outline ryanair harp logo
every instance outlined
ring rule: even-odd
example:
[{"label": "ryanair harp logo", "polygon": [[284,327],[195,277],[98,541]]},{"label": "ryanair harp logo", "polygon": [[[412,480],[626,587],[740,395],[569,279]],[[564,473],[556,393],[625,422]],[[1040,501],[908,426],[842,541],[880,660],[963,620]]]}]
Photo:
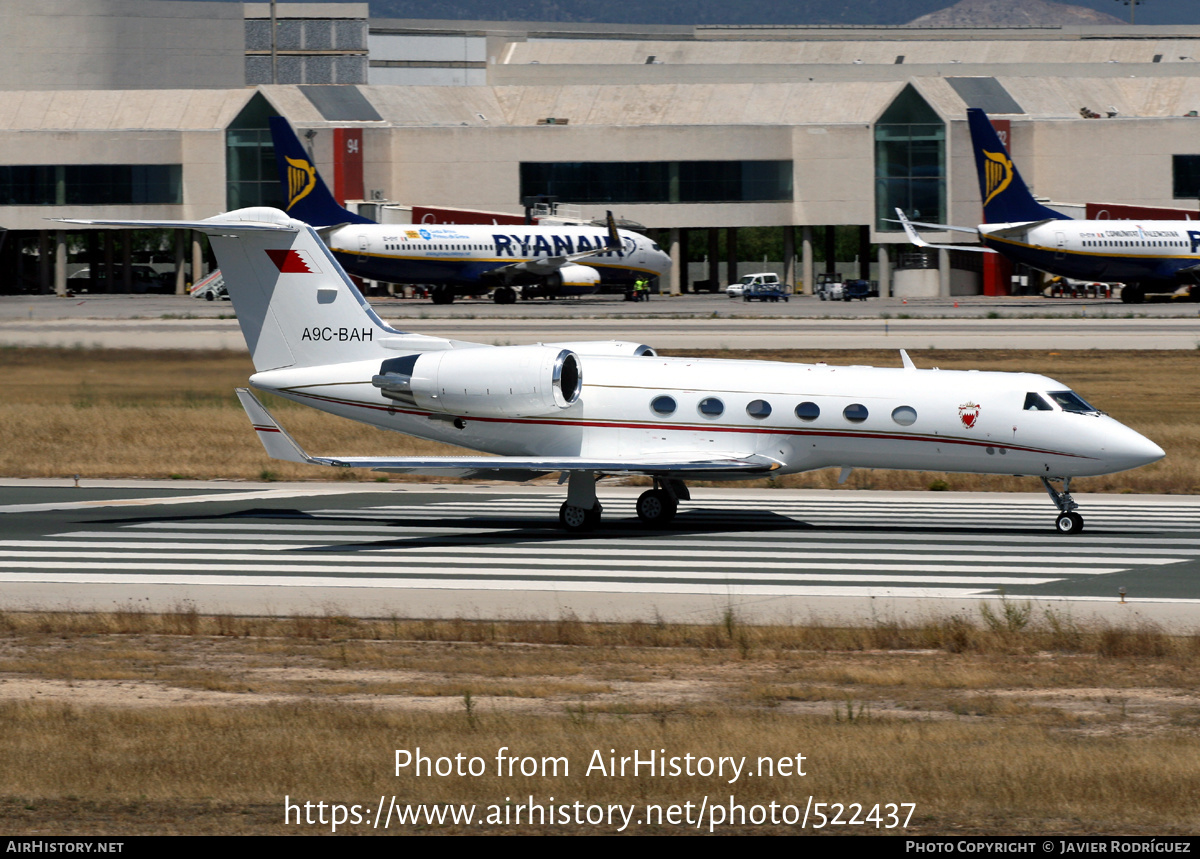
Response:
[{"label": "ryanair harp logo", "polygon": [[305,197],[314,189],[316,182],[316,168],[306,161],[287,157],[285,159],[288,165],[288,202],[287,206],[289,210],[298,202]]},{"label": "ryanair harp logo", "polygon": [[1003,152],[995,153],[984,150],[982,154],[986,157],[985,166],[986,198],[982,205],[986,206],[1009,186],[1013,177],[1013,166],[1011,161]]}]

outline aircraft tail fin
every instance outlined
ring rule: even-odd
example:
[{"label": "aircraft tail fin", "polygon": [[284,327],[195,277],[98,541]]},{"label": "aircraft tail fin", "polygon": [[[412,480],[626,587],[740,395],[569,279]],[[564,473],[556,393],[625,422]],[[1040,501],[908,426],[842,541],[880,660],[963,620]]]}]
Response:
[{"label": "aircraft tail fin", "polygon": [[1036,201],[1022,179],[1008,152],[984,111],[977,108],[971,108],[967,111],[983,206],[985,223],[1010,223],[1048,220],[1070,220],[1067,216],[1046,207]]},{"label": "aircraft tail fin", "polygon": [[273,138],[276,162],[287,213],[291,216],[317,227],[351,223],[375,223],[369,219],[355,214],[340,205],[330,192],[286,119],[272,116],[269,121]]},{"label": "aircraft tail fin", "polygon": [[[69,223],[148,228],[183,228],[207,233],[257,372],[294,366],[298,368],[375,359],[386,353],[386,340],[395,341],[398,334],[411,341],[415,337],[388,327],[373,310],[342,269],[314,228],[272,208],[251,208],[232,211],[201,221],[97,220],[62,219]],[[424,348],[447,348],[444,341]]]}]

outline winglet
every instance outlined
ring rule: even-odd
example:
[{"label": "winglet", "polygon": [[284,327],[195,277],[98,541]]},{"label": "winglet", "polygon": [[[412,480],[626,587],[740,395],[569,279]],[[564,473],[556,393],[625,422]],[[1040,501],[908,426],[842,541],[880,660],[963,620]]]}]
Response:
[{"label": "winglet", "polygon": [[607,237],[607,247],[611,250],[618,250],[622,249],[623,245],[616,226],[615,220],[611,211],[607,211],[606,216],[606,223],[608,232]]},{"label": "winglet", "polygon": [[[901,209],[897,207],[895,211],[910,243],[920,248],[932,248],[987,253],[996,253],[993,249],[981,246],[934,244],[928,242],[919,235],[914,226]],[[958,229],[951,227],[946,227],[950,229]],[[979,231],[973,230],[977,235]]]},{"label": "winglet", "polygon": [[916,366],[910,357],[904,349],[900,349],[900,355],[902,360],[903,368],[906,370],[915,370]]},{"label": "winglet", "polygon": [[237,396],[267,453],[270,458],[300,463],[328,465],[333,463],[311,458],[279,424],[248,388],[236,388]]},{"label": "winglet", "polygon": [[919,247],[929,247],[933,246],[921,238],[913,226],[906,216],[902,209],[898,207],[895,210],[896,214],[910,243]]}]

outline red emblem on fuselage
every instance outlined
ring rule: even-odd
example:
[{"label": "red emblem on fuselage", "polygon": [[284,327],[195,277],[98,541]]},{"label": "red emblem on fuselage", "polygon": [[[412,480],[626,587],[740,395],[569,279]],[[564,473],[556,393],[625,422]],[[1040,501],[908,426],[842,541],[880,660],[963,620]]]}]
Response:
[{"label": "red emblem on fuselage", "polygon": [[964,426],[969,429],[973,428],[978,418],[981,408],[979,404],[971,402],[959,406],[959,412],[960,420]]}]

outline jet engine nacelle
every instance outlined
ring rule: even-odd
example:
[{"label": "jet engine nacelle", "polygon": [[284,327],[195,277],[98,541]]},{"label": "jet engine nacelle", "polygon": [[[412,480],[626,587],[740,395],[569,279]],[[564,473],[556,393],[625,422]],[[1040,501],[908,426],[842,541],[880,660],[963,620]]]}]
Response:
[{"label": "jet engine nacelle", "polygon": [[387,398],[432,411],[466,416],[495,417],[521,417],[551,413],[571,406],[578,400],[582,387],[582,369],[579,356],[570,350],[552,346],[533,345],[440,351],[385,360],[372,382]]},{"label": "jet engine nacelle", "polygon": [[598,286],[601,281],[601,276],[598,270],[591,267],[575,264],[569,264],[563,266],[547,277],[547,285],[555,289],[559,289],[563,287],[574,288],[590,288]]}]

